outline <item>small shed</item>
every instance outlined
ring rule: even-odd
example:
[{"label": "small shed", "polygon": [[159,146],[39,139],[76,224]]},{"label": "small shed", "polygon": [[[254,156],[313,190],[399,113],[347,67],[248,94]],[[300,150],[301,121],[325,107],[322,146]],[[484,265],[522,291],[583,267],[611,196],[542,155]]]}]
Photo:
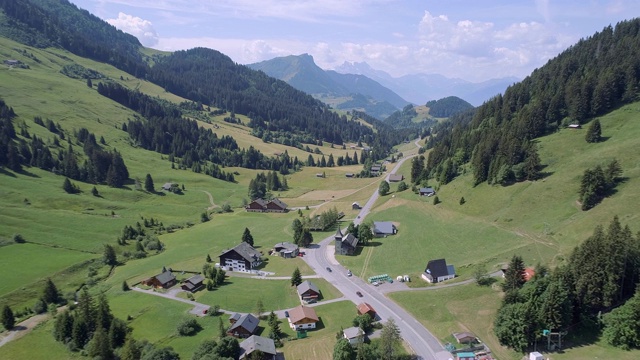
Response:
[{"label": "small shed", "polygon": [[435,193],[436,193],[434,189],[430,187],[422,187],[424,188],[420,188],[419,191],[420,196],[425,196],[429,197],[435,195]]},{"label": "small shed", "polygon": [[472,352],[460,352],[456,354],[458,360],[475,360],[476,358],[474,353]]},{"label": "small shed", "polygon": [[567,127],[570,129],[581,129],[581,125],[579,124],[569,124]]},{"label": "small shed", "polygon": [[537,352],[533,352],[529,353],[529,360],[544,360],[544,356],[540,353],[536,351]]},{"label": "small shed", "polygon": [[476,341],[476,337],[473,333],[467,332],[461,332],[457,333],[452,333],[453,336],[459,344],[470,344]]},{"label": "small shed", "polygon": [[360,210],[361,208],[360,204],[358,202],[354,202],[353,204],[352,202],[352,210]]}]

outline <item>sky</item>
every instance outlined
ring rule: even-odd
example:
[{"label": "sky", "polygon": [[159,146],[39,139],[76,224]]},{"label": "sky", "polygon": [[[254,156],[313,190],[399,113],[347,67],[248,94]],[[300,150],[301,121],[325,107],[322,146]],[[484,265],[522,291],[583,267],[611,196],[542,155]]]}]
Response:
[{"label": "sky", "polygon": [[120,29],[137,37],[144,46],[170,51],[201,47],[208,47],[222,52],[238,63],[248,64],[288,55],[310,54],[322,69],[333,69],[346,62],[365,62],[375,69],[384,71],[395,77],[417,73],[434,74],[476,82],[511,76],[522,79],[576,42],[620,21],[640,16],[640,1],[633,0],[360,0],[69,0],[80,8],[85,9]]}]

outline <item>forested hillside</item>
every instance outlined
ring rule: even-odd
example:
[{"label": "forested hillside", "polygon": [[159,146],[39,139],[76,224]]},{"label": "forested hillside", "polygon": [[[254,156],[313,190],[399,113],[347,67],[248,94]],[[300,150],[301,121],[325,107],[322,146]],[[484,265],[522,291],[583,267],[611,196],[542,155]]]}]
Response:
[{"label": "forested hillside", "polygon": [[[4,35],[22,43],[39,47],[58,46],[78,55],[111,64],[139,78],[145,78],[163,87],[167,91],[205,105],[213,106],[236,113],[246,115],[253,120],[249,125],[257,131],[271,131],[289,135],[296,142],[301,136],[341,145],[346,141],[359,141],[372,144],[376,135],[372,129],[334,113],[324,104],[283,82],[235,63],[228,57],[214,50],[201,48],[178,52],[166,57],[156,57],[154,66],[150,68],[145,60],[150,60],[140,54],[141,46],[136,38],[120,31],[84,10],[79,9],[67,1],[35,0],[0,0],[0,6],[6,15],[0,19],[0,29]],[[394,144],[383,141],[377,141],[386,152]]]},{"label": "forested hillside", "polygon": [[537,178],[540,167],[537,152],[531,140],[559,129],[569,124],[580,124],[637,99],[640,74],[640,19],[621,22],[614,27],[609,26],[591,37],[582,40],[550,61],[521,82],[509,87],[504,95],[498,95],[478,108],[475,112],[462,114],[455,123],[443,125],[428,146],[433,147],[420,178],[437,177],[447,163],[458,169],[465,163],[470,162],[476,184],[486,181],[490,183],[507,183],[515,176],[517,180]]},{"label": "forested hillside", "polygon": [[435,117],[449,117],[453,115],[473,108],[473,106],[464,100],[458,97],[454,96],[451,96],[437,100],[434,100],[427,102],[426,106],[429,107],[429,114]]},{"label": "forested hillside", "polygon": [[50,46],[58,46],[80,56],[108,63],[137,77],[144,77],[148,68],[139,51],[141,45],[136,38],[117,29],[85,10],[81,10],[66,0],[55,1],[43,0],[0,0],[0,7],[5,15],[5,21],[0,21],[0,34],[27,45],[43,48]]}]

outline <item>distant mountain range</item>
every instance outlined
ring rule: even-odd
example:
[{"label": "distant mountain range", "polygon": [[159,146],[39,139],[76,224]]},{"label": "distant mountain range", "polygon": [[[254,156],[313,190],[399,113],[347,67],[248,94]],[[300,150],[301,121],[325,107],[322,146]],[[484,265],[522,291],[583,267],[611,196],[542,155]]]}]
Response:
[{"label": "distant mountain range", "polygon": [[459,78],[450,78],[437,74],[411,74],[396,78],[385,72],[371,68],[366,62],[345,62],[334,71],[344,74],[357,74],[365,76],[392,90],[403,98],[415,104],[424,104],[430,100],[436,100],[450,96],[457,96],[477,107],[487,100],[496,95],[505,91],[507,87],[521,80],[514,77],[493,79],[477,83],[470,82]]},{"label": "distant mountain range", "polygon": [[347,110],[355,109],[363,111],[382,120],[409,103],[394,92],[366,76],[357,74],[342,74],[332,70],[327,71],[322,69],[315,64],[313,57],[307,54],[276,58],[247,66],[253,69],[262,71],[268,75],[284,81],[294,87],[311,95],[336,108]]}]

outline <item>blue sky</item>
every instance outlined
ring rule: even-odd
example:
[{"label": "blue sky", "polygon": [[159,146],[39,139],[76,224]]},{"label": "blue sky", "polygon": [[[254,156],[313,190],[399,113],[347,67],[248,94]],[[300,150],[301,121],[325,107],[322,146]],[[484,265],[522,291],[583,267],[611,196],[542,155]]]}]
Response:
[{"label": "blue sky", "polygon": [[608,25],[640,15],[640,1],[634,0],[526,0],[223,0],[69,0],[79,7],[87,10],[117,27],[138,37],[145,46],[163,50],[177,50],[203,46],[221,51],[238,63],[247,64],[286,55],[311,54],[320,67],[331,70],[345,62],[365,62],[375,69],[386,71],[393,76],[420,73],[433,73],[473,81],[510,76],[523,78],[571,45]]}]

